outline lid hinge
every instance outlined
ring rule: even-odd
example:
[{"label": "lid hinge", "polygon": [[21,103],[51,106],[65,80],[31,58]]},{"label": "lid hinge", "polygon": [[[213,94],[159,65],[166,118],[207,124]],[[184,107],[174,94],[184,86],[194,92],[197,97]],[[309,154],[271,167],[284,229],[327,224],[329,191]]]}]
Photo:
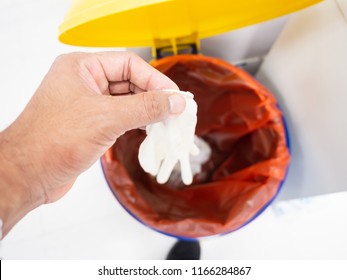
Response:
[{"label": "lid hinge", "polygon": [[153,59],[159,59],[167,56],[181,54],[198,54],[200,51],[200,41],[196,32],[188,36],[178,38],[162,39],[155,39],[152,48],[152,55]]}]

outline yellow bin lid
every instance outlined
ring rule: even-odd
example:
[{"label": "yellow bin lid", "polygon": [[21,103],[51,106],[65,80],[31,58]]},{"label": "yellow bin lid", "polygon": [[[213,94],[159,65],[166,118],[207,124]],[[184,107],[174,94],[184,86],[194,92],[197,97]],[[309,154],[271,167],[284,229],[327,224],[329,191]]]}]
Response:
[{"label": "yellow bin lid", "polygon": [[59,29],[59,40],[64,43],[73,45],[86,46],[111,47],[154,46],[156,40],[169,40],[189,37],[193,35],[200,39],[278,17],[299,10],[322,0],[215,0],[127,0],[75,0]]}]

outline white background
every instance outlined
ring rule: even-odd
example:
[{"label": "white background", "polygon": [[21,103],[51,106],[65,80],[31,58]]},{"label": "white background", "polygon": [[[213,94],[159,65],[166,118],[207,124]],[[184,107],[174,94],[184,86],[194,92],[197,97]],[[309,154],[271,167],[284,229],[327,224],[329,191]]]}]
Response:
[{"label": "white background", "polygon": [[[101,170],[100,163],[96,163],[86,172],[80,176],[71,192],[55,204],[42,206],[25,217],[3,241],[0,256],[6,259],[164,259],[175,240],[150,230],[133,219],[118,204],[108,188]],[[226,236],[202,239],[202,259],[282,259],[291,258],[302,259],[347,258],[347,192],[322,196],[276,202],[262,215],[244,228]],[[287,87],[278,71],[286,71],[275,58],[282,52],[280,41],[268,57],[259,75],[277,89],[283,87],[278,96],[289,117],[289,121],[293,134],[293,163],[288,180],[283,189],[282,197],[296,197],[298,193],[292,193],[293,189],[299,190],[299,194],[314,193],[315,187],[323,182],[325,189],[321,193],[339,189],[346,190],[344,166],[346,135],[346,128],[340,120],[347,120],[344,106],[347,96],[333,90],[325,93],[317,107],[308,107],[312,102],[290,92],[283,95]],[[17,0],[7,1],[1,0],[0,8],[0,129],[7,127],[23,109],[56,56],[64,52],[77,51],[96,51],[94,49],[66,46],[57,42],[57,29],[70,4],[68,0]],[[202,41],[203,52],[208,55],[219,56],[231,62],[266,54],[287,19],[276,20]],[[330,117],[325,127],[320,128],[320,113],[324,108]],[[290,18],[290,28],[284,29],[287,33],[294,28],[299,16],[305,15],[306,11]],[[330,66],[339,62],[337,54],[332,62],[328,58],[318,65],[323,68],[325,63]],[[328,0],[329,4],[321,4],[322,9],[332,8],[332,13],[336,12],[335,2]],[[305,180],[294,180],[298,174],[305,175]],[[308,74],[315,66],[308,65],[304,69]],[[149,50],[138,51],[146,57]],[[307,47],[312,57],[315,49]],[[329,134],[323,132],[323,128],[328,128]],[[298,60],[309,57],[303,54]],[[306,25],[304,19],[299,27]],[[287,36],[282,36],[281,41],[286,40]],[[291,62],[289,57],[284,63]],[[318,130],[323,134],[315,135]],[[346,1],[339,1],[343,6]],[[336,124],[331,129],[330,123]],[[322,105],[329,104],[328,109]]]}]

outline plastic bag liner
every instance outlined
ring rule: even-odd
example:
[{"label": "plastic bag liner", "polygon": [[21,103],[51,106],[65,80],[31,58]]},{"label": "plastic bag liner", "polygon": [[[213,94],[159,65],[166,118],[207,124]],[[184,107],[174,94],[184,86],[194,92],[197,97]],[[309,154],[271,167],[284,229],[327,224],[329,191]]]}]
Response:
[{"label": "plastic bag liner", "polygon": [[119,201],[129,213],[146,225],[160,232],[183,238],[195,238],[230,232],[239,228],[249,222],[268,206],[278,191],[286,173],[290,158],[286,137],[286,131],[281,112],[277,106],[276,101],[269,91],[244,71],[219,59],[198,55],[177,55],[154,61],[152,65],[175,81],[181,90],[194,93],[198,108],[198,118],[196,134],[201,137],[210,145],[212,152],[210,160],[203,165],[202,173],[196,175],[191,186],[165,184],[160,186],[151,175],[144,172],[138,163],[138,149],[145,136],[145,132],[141,130],[132,130],[121,136],[102,158],[104,173],[111,189]]}]

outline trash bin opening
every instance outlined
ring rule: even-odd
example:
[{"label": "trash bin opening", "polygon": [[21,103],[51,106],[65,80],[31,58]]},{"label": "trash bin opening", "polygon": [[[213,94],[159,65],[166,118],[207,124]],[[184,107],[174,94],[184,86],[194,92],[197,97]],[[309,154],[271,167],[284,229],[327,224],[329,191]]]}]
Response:
[{"label": "trash bin opening", "polygon": [[251,220],[268,205],[276,194],[285,176],[290,159],[282,113],[277,106],[275,99],[269,91],[252,77],[242,70],[220,59],[197,55],[179,55],[168,57],[152,62],[152,65],[175,81],[181,90],[192,92],[198,105],[198,119],[196,134],[207,142],[213,151],[209,161],[203,165],[202,172],[196,175],[191,186],[169,182],[163,185],[158,184],[155,179],[143,171],[138,162],[138,149],[145,136],[145,132],[141,130],[132,130],[122,135],[103,157],[102,162],[105,176],[114,194],[127,211],[146,225],[154,229],[167,234],[185,238],[195,238],[226,233],[237,229]]}]

